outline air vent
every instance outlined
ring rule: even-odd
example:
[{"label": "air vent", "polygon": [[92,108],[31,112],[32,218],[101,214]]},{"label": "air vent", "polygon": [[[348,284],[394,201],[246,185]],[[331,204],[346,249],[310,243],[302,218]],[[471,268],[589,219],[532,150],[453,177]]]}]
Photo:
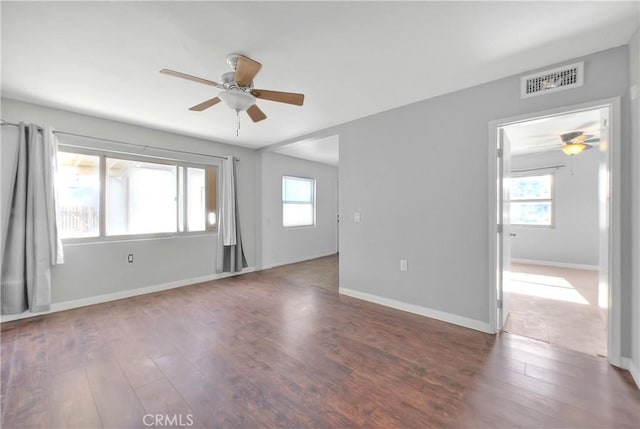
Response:
[{"label": "air vent", "polygon": [[583,85],[583,75],[584,63],[580,62],[548,70],[521,77],[521,97],[525,98],[564,90],[579,87]]}]

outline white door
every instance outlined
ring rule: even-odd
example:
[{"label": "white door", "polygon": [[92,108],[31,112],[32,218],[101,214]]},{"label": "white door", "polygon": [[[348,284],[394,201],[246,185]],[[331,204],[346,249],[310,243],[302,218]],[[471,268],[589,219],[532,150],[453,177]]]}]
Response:
[{"label": "white door", "polygon": [[498,256],[498,271],[497,275],[498,279],[497,284],[498,313],[497,318],[499,331],[503,329],[507,319],[509,311],[509,301],[511,270],[511,241],[515,235],[511,229],[509,212],[510,208],[509,200],[510,196],[509,182],[511,174],[510,142],[503,128],[498,128],[499,144],[498,175],[498,219],[499,225],[497,238]]},{"label": "white door", "polygon": [[599,188],[598,192],[599,196],[599,277],[598,300],[599,307],[605,311],[609,306],[609,235],[610,221],[609,216],[610,194],[609,153],[610,115],[609,108],[602,108],[600,111],[601,118],[600,141],[598,148],[600,152],[599,179],[598,177]]}]

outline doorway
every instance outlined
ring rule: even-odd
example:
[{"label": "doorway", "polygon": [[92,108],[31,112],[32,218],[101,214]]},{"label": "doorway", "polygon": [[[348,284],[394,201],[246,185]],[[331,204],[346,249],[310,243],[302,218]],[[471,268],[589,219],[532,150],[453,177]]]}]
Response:
[{"label": "doorway", "polygon": [[495,329],[529,337],[592,355],[607,356],[611,363],[619,365],[619,268],[613,255],[619,242],[618,229],[619,154],[618,99],[613,99],[490,123],[495,158],[492,182],[494,189],[493,217],[496,227],[492,235],[495,291],[492,295]]}]

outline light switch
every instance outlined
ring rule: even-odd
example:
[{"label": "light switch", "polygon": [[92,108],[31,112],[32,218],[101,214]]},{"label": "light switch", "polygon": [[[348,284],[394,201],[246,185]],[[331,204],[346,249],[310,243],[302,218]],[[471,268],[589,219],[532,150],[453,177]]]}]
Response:
[{"label": "light switch", "polygon": [[360,223],[361,221],[361,216],[359,212],[355,212],[353,215],[354,222],[356,223]]},{"label": "light switch", "polygon": [[404,272],[408,271],[408,261],[405,259],[401,259],[400,262],[400,271],[404,271]]}]

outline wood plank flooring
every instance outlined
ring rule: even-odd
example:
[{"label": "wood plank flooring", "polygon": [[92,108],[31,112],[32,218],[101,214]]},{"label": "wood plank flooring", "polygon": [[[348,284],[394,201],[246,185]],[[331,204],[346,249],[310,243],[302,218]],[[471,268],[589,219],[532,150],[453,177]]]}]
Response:
[{"label": "wood plank flooring", "polygon": [[2,324],[0,401],[3,428],[100,428],[187,427],[210,428],[343,428],[360,427],[383,428],[640,428],[640,393],[628,373],[609,366],[604,359],[510,334],[489,335],[337,294],[337,257],[330,257],[250,274],[14,322]]}]

